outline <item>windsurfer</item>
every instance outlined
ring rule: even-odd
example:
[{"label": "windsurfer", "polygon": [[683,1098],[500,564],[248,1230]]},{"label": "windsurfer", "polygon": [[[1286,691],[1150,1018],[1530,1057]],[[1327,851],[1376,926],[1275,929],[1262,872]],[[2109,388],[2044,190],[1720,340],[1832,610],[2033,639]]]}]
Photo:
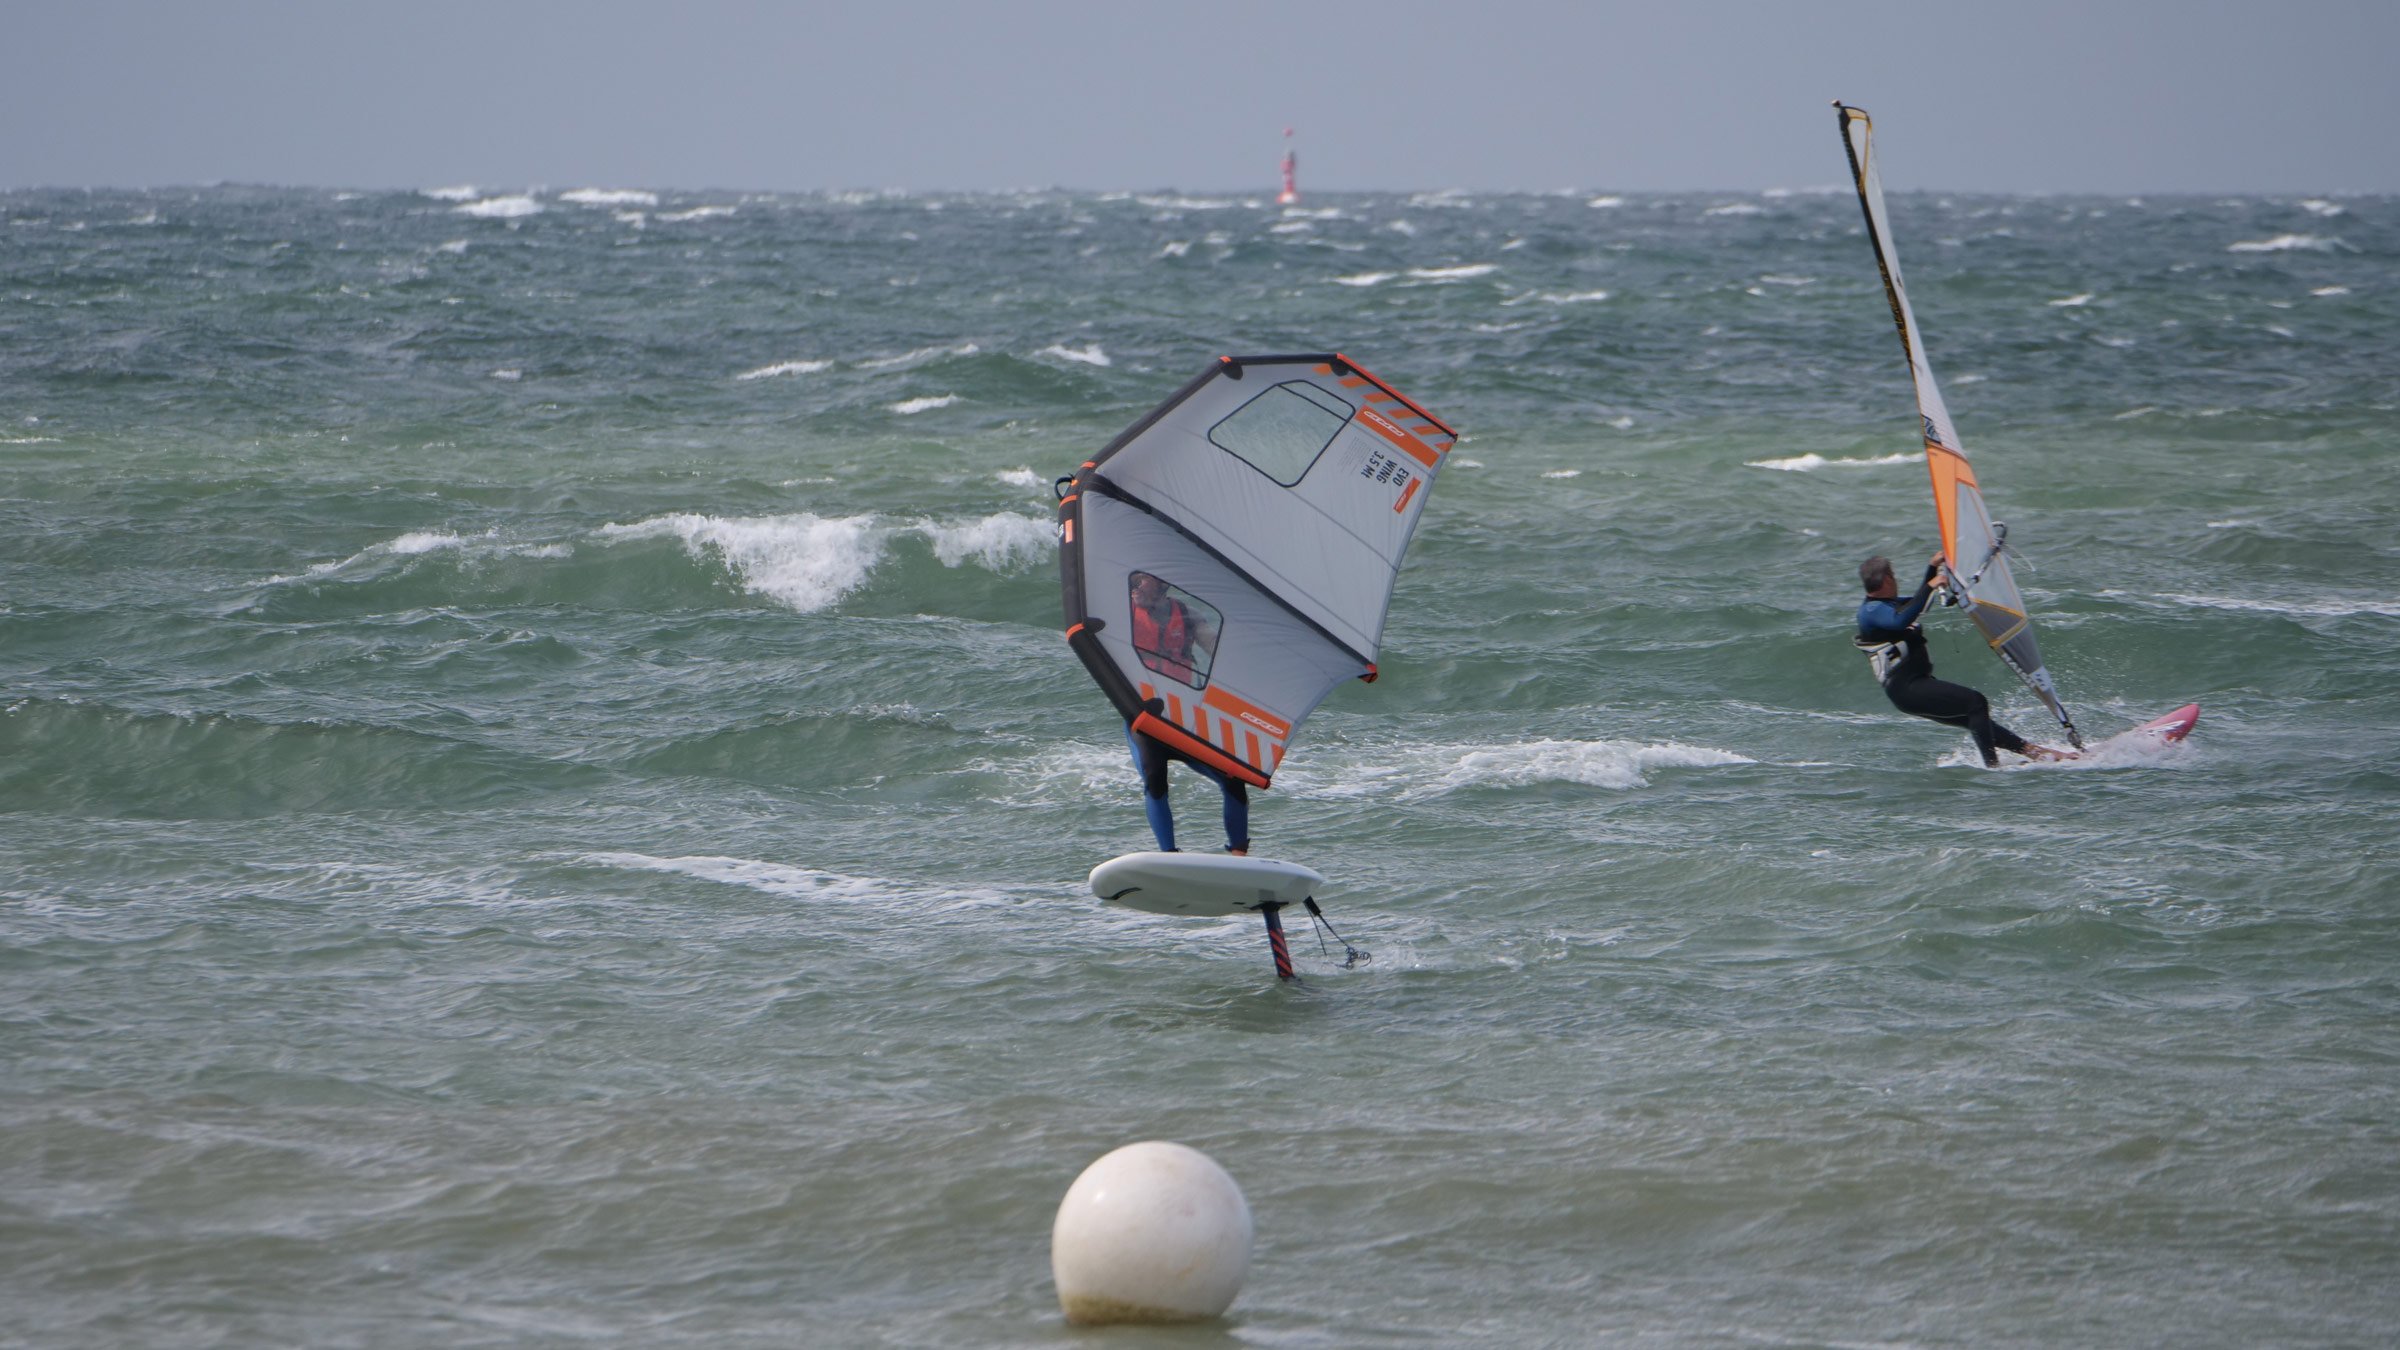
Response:
[{"label": "windsurfer", "polygon": [[[1131,584],[1133,645],[1145,668],[1187,684],[1197,684],[1197,666],[1205,663],[1214,645],[1212,629],[1159,578],[1146,572],[1135,572]],[[1219,786],[1223,797],[1223,820],[1230,854],[1245,857],[1249,847],[1247,785],[1128,725],[1127,738],[1144,790],[1145,813],[1161,851],[1178,851],[1169,796],[1168,765],[1178,759]]]},{"label": "windsurfer", "polygon": [[1987,698],[1977,690],[1931,677],[1932,665],[1919,620],[1934,590],[1946,585],[1939,553],[1926,568],[1924,582],[1906,602],[1899,598],[1890,560],[1880,555],[1866,559],[1858,570],[1867,595],[1858,611],[1855,644],[1867,654],[1888,699],[1903,712],[1969,731],[1986,768],[1997,767],[1996,748],[2038,760],[2058,760],[2071,756],[2027,741],[1991,717]]}]

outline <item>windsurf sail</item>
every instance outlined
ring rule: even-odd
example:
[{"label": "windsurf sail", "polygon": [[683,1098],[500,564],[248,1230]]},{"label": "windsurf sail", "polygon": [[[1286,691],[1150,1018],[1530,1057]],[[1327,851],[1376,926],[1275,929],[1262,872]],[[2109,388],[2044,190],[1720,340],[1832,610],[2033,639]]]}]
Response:
[{"label": "windsurf sail", "polygon": [[1397,571],[1456,433],[1418,405],[1341,354],[1223,357],[1059,482],[1058,524],[1066,637],[1090,674],[1131,726],[1242,782],[1267,787],[1301,723],[1337,684],[1354,677],[1371,680]]},{"label": "windsurf sail", "polygon": [[1913,380],[1951,596],[1999,657],[2052,713],[2075,747],[2084,744],[2041,659],[2026,605],[2012,575],[2006,543],[2007,527],[1993,521],[1928,361],[1909,303],[1894,245],[1872,145],[1872,122],[1866,110],[1834,103],[1867,228]]}]

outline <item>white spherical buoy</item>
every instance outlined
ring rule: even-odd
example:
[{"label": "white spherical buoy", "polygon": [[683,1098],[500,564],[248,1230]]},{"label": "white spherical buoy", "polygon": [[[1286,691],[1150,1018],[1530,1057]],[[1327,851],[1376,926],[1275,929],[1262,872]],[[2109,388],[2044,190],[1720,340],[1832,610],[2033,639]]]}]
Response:
[{"label": "white spherical buoy", "polygon": [[1068,1189],[1054,1221],[1052,1255],[1054,1281],[1066,1320],[1078,1324],[1199,1321],[1220,1317],[1232,1303],[1248,1270],[1253,1234],[1251,1214],[1237,1183],[1209,1156],[1179,1143],[1148,1141],[1120,1147],[1090,1164]]}]

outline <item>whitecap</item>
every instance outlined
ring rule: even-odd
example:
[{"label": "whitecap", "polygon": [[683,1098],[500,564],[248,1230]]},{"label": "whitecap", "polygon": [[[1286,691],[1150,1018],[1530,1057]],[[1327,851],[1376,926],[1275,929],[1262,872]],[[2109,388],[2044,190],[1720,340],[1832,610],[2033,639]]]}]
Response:
[{"label": "whitecap", "polygon": [[1829,467],[1867,467],[1922,462],[1924,457],[1923,453],[1899,453],[1882,457],[1829,459],[1811,451],[1795,457],[1746,462],[1746,466],[1789,472],[1810,472]]},{"label": "whitecap", "polygon": [[1268,227],[1268,233],[1283,234],[1314,233],[1315,225],[1309,220],[1285,220]]},{"label": "whitecap", "polygon": [[1057,546],[1056,526],[1051,521],[1012,513],[999,513],[979,519],[955,524],[921,521],[913,528],[931,542],[938,560],[952,569],[973,562],[992,572],[1007,572],[1045,563],[1053,557]]},{"label": "whitecap", "polygon": [[596,533],[605,541],[628,541],[667,538],[678,540],[689,557],[720,562],[746,590],[804,613],[824,609],[864,583],[883,554],[884,534],[871,515],[831,518],[805,513],[763,517],[729,518],[691,513],[676,513],[625,525],[607,524]]},{"label": "whitecap", "polygon": [[1332,278],[1336,284],[1354,287],[1371,287],[1393,278],[1397,274],[1390,272],[1367,272]]},{"label": "whitecap", "polygon": [[494,219],[516,219],[538,214],[544,209],[538,200],[530,194],[516,194],[488,198],[467,202],[453,208],[455,213],[477,218]]},{"label": "whitecap", "polygon": [[1156,209],[1172,211],[1208,211],[1231,209],[1240,204],[1229,199],[1184,197],[1180,196],[1140,196],[1135,199],[1142,205]]},{"label": "whitecap", "polygon": [[489,377],[493,379],[505,382],[517,382],[523,379],[523,371],[518,368],[499,368],[491,371]]},{"label": "whitecap", "polygon": [[1185,240],[1176,240],[1167,242],[1162,248],[1158,257],[1182,257],[1187,255],[1191,247],[1191,241]]},{"label": "whitecap", "polygon": [[1000,471],[996,476],[997,481],[1005,485],[1027,487],[1038,487],[1042,485],[1042,477],[1028,466]]},{"label": "whitecap", "polygon": [[1571,479],[1581,476],[1581,469],[1557,469],[1541,471],[1540,476],[1545,479]]},{"label": "whitecap", "polygon": [[[410,531],[338,560],[311,564],[302,577],[324,577],[340,573],[369,560],[394,557],[415,558],[442,552],[496,557],[515,556],[543,558],[565,556],[572,551],[562,544],[512,544],[503,539],[497,527],[474,535],[441,530]],[[262,585],[278,585],[301,578],[288,575],[274,575],[263,580]]]},{"label": "whitecap", "polygon": [[2322,199],[2304,199],[2298,205],[2314,214],[2324,217],[2338,216],[2345,213],[2345,208],[2337,203]]},{"label": "whitecap", "polygon": [[656,207],[660,198],[655,192],[636,189],[577,188],[559,194],[559,200],[582,205],[597,206],[631,206]]},{"label": "whitecap", "polygon": [[1588,207],[1596,209],[1605,209],[1618,207],[1623,205],[1625,200],[1621,195],[1601,195],[1590,199],[1587,203]]},{"label": "whitecap", "polygon": [[831,367],[833,363],[828,360],[789,360],[743,372],[735,376],[736,380],[747,381],[791,375],[816,373]]},{"label": "whitecap", "polygon": [[1753,203],[1736,202],[1710,207],[1703,211],[1703,216],[1753,216],[1763,214],[1765,209]]},{"label": "whitecap", "polygon": [[457,185],[455,186],[421,189],[421,195],[438,200],[454,202],[464,202],[474,200],[479,194],[480,189],[471,185]]},{"label": "whitecap", "polygon": [[2260,253],[2302,250],[2332,251],[2343,246],[2338,239],[2303,234],[2287,233],[2262,240],[2240,241],[2228,245],[2227,251]]},{"label": "whitecap", "polygon": [[681,211],[659,213],[653,218],[662,222],[688,222],[735,215],[738,208],[730,205],[704,205]]},{"label": "whitecap", "polygon": [[888,411],[905,416],[951,406],[961,401],[959,396],[952,393],[938,396],[926,396],[905,400],[887,405]]},{"label": "whitecap", "polygon": [[592,866],[666,873],[757,890],[784,900],[851,903],[887,901],[895,897],[895,887],[885,882],[791,865],[723,856],[695,855],[668,858],[628,852],[607,852],[582,855],[579,861]]},{"label": "whitecap", "polygon": [[401,556],[416,556],[441,550],[464,548],[476,538],[489,540],[497,537],[497,531],[493,530],[472,538],[449,532],[435,531],[410,532],[397,537],[381,546],[383,552]]},{"label": "whitecap", "polygon": [[1674,742],[1544,740],[1497,745],[1428,747],[1413,757],[1430,762],[1431,782],[1401,794],[1414,799],[1472,788],[1514,788],[1557,782],[1623,790],[1647,786],[1647,774],[1661,769],[1718,767],[1754,763],[1749,757],[1723,750]]},{"label": "whitecap", "polygon": [[2088,304],[2093,298],[2093,293],[2086,292],[2052,300],[2046,302],[2049,307],[2081,307]]},{"label": "whitecap", "polygon": [[445,241],[437,247],[436,252],[455,255],[462,255],[469,251],[469,241],[464,239]]},{"label": "whitecap", "polygon": [[1410,268],[1407,273],[1410,278],[1436,284],[1443,284],[1485,276],[1497,271],[1498,263],[1476,263],[1433,268]]},{"label": "whitecap", "polygon": [[2318,297],[2331,297],[2351,294],[2349,287],[2338,285],[2328,285],[2312,289],[2310,295]]},{"label": "whitecap", "polygon": [[2384,617],[2400,617],[2400,601],[2353,600],[2263,601],[2234,597],[2185,594],[2163,594],[2162,599],[2198,607],[2232,611],[2255,612],[2316,617],[2347,617],[2365,615]]},{"label": "whitecap", "polygon": [[979,350],[977,343],[969,342],[953,347],[928,347],[916,349],[898,356],[865,360],[856,363],[858,369],[868,371],[882,371],[908,368],[946,356],[967,356],[977,354]]},{"label": "whitecap", "polygon": [[1063,344],[1054,344],[1041,350],[1040,355],[1049,356],[1064,360],[1105,368],[1114,364],[1097,342],[1080,349],[1067,347]]}]

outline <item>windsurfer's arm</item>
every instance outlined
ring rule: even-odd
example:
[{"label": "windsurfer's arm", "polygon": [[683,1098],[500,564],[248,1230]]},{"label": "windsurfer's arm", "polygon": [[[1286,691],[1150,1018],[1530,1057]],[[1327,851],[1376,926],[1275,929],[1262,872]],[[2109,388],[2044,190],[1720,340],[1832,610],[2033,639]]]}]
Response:
[{"label": "windsurfer's arm", "polygon": [[1933,588],[1930,581],[1920,586],[1914,596],[1904,603],[1895,598],[1885,599],[1870,599],[1862,604],[1858,618],[1859,635],[1865,638],[1896,642],[1921,615],[1929,600]]},{"label": "windsurfer's arm", "polygon": [[1905,629],[1917,621],[1926,607],[1935,586],[1935,578],[1929,576],[1909,601],[1898,609],[1896,618],[1891,626],[1895,629]]}]

